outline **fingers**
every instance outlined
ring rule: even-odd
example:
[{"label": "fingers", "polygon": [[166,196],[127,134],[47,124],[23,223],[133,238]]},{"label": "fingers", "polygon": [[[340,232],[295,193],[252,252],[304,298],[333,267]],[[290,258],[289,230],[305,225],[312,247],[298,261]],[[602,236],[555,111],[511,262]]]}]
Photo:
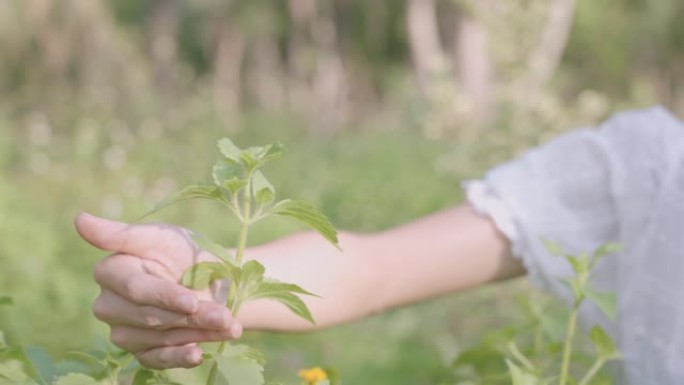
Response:
[{"label": "fingers", "polygon": [[137,353],[136,357],[141,364],[146,367],[159,370],[164,369],[180,367],[185,368],[191,368],[197,366],[202,363],[202,350],[194,344],[189,344],[184,346],[155,348],[142,352]]},{"label": "fingers", "polygon": [[180,328],[165,330],[159,330],[145,329],[127,326],[113,326],[111,330],[110,340],[117,346],[123,349],[135,353],[165,347],[174,347],[186,345],[191,343],[208,342],[215,342],[233,339],[239,337],[231,329],[219,331],[211,330],[205,330],[186,328]]},{"label": "fingers", "polygon": [[166,245],[173,241],[177,241],[186,235],[184,230],[175,226],[163,225],[135,225],[101,218],[85,213],[79,213],[75,219],[75,226],[81,237],[96,247],[108,251],[125,253],[145,257],[150,251]]},{"label": "fingers", "polygon": [[137,305],[157,307],[171,311],[189,314],[197,312],[199,302],[194,292],[176,283],[165,280],[146,273],[140,259],[129,255],[117,254],[104,259],[96,265],[94,275],[98,284],[104,288],[112,290],[129,301]]},{"label": "fingers", "polygon": [[111,325],[131,326],[141,328],[164,330],[181,327],[214,330],[229,330],[234,321],[228,309],[218,303],[203,301],[199,302],[198,310],[191,314],[175,312],[152,306],[141,306],[131,302],[110,290],[103,290],[93,305],[93,312],[97,318]]}]

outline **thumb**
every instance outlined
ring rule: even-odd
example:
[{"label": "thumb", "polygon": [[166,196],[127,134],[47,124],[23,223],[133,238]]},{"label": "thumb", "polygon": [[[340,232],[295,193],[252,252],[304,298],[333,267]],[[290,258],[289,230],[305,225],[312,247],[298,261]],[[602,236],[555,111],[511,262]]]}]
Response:
[{"label": "thumb", "polygon": [[94,246],[100,249],[112,252],[121,252],[135,255],[139,255],[144,252],[151,241],[145,236],[143,227],[97,217],[87,213],[82,212],[77,215],[74,221],[75,228],[82,238]]}]

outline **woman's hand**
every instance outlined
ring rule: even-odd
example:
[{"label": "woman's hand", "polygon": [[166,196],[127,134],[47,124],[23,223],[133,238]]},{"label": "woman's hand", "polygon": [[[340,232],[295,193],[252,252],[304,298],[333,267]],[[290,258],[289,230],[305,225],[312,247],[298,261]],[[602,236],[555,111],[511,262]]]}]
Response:
[{"label": "woman's hand", "polygon": [[129,224],[107,220],[82,213],[76,217],[75,226],[82,237],[96,247],[114,253],[99,262],[95,269],[95,279],[101,288],[101,293],[93,305],[93,311],[97,318],[111,326],[111,339],[115,345],[133,353],[143,365],[151,368],[194,367],[202,363],[202,350],[197,346],[197,342],[218,341],[241,337],[242,325],[233,319],[228,309],[216,299],[216,292],[190,290],[179,284],[182,276],[187,269],[197,262],[215,260],[214,256],[198,248],[192,240],[186,229],[165,224]]}]

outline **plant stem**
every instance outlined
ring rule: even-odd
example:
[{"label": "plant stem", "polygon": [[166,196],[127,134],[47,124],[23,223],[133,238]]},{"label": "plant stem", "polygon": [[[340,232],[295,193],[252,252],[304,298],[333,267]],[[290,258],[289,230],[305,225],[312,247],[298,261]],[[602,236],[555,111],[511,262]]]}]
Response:
[{"label": "plant stem", "polygon": [[580,382],[579,385],[588,385],[590,380],[594,377],[603,366],[604,365],[606,361],[603,359],[599,358],[590,369],[584,377]]},{"label": "plant stem", "polygon": [[508,348],[511,353],[515,359],[517,359],[523,366],[529,370],[534,370],[534,366],[531,361],[528,360],[524,355],[518,348],[516,344],[513,342],[508,343]]},{"label": "plant stem", "polygon": [[574,337],[577,321],[578,316],[579,308],[581,301],[576,301],[571,313],[568,325],[565,342],[561,369],[560,376],[559,385],[566,385],[569,369],[570,360],[571,356]]},{"label": "plant stem", "polygon": [[[252,194],[251,189],[251,172],[247,178],[248,182],[244,190],[242,215],[240,219],[242,223],[236,254],[236,261],[238,266],[241,267],[245,249],[247,245],[248,233],[250,223],[251,207]],[[240,306],[239,284],[232,283],[230,287],[239,290],[235,295],[232,311],[233,319],[237,316]],[[207,385],[213,385],[215,382],[218,366],[216,361],[213,362],[206,384]],[[226,341],[221,341],[216,353],[220,354],[224,352],[226,345]],[[225,306],[229,307],[228,302]]]}]

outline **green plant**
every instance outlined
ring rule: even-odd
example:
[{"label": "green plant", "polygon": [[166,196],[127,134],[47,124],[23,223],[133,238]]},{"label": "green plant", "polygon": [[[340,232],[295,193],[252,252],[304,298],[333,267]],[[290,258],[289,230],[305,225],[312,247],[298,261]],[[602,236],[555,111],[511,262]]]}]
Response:
[{"label": "green plant", "polygon": [[[221,157],[212,168],[212,182],[188,186],[159,203],[150,213],[177,202],[194,198],[201,198],[216,201],[226,206],[240,223],[241,227],[234,255],[225,248],[200,235],[192,236],[197,244],[218,258],[218,262],[200,262],[188,269],[181,282],[186,286],[195,289],[206,289],[216,281],[228,279],[231,284],[226,304],[234,316],[238,315],[242,305],[249,301],[259,299],[270,299],[280,302],[297,315],[312,323],[314,319],[299,295],[315,295],[294,284],[281,282],[265,277],[265,267],[256,260],[243,260],[250,226],[271,215],[279,215],[297,219],[318,232],[334,245],[338,245],[336,230],[322,213],[307,203],[293,200],[275,201],[275,190],[260,169],[270,161],[279,157],[284,149],[279,143],[239,150],[227,137],[217,141]],[[205,360],[212,364],[206,383],[212,385],[216,383],[219,375],[231,385],[259,385],[264,383],[262,372],[265,361],[261,352],[245,345],[230,345],[225,341],[220,343],[217,352],[205,354]]]},{"label": "green plant", "polygon": [[[525,298],[520,301],[525,312],[526,323],[516,327],[509,327],[488,334],[479,345],[461,352],[453,363],[456,373],[454,381],[474,381],[479,384],[544,385],[582,385],[611,383],[608,378],[598,376],[602,368],[610,361],[620,359],[620,354],[610,336],[597,324],[587,334],[594,348],[592,353],[577,351],[577,329],[579,310],[582,304],[588,299],[598,306],[613,321],[616,315],[616,296],[612,293],[597,292],[589,284],[590,273],[601,258],[618,250],[618,245],[610,243],[602,245],[591,254],[571,255],[564,253],[562,247],[551,241],[543,240],[549,253],[566,259],[574,271],[575,276],[562,278],[562,282],[568,286],[573,295],[569,315],[549,310],[550,306],[542,303],[540,298]],[[583,373],[579,378],[573,377],[578,373]]]}]

